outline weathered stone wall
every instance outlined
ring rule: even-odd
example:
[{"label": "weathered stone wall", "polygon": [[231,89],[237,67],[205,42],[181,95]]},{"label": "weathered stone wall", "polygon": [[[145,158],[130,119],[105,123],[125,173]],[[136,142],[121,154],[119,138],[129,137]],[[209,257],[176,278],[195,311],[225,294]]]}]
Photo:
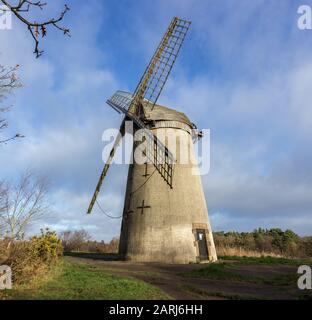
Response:
[{"label": "weathered stone wall", "polygon": [[[177,152],[175,156],[177,160],[174,171],[173,182],[173,189],[169,187],[152,164],[142,165],[134,164],[130,166],[129,170],[120,242],[120,254],[125,259],[144,262],[187,263],[193,263],[198,262],[198,249],[195,237],[195,229],[205,229],[210,262],[217,260],[210,224],[208,218],[208,213],[200,176],[193,174],[197,167],[195,163],[195,155],[191,136],[185,129],[167,128],[155,128],[154,131],[164,144],[166,136],[174,140],[177,136]],[[192,163],[184,164],[185,160],[179,155],[184,155],[189,149]]]}]

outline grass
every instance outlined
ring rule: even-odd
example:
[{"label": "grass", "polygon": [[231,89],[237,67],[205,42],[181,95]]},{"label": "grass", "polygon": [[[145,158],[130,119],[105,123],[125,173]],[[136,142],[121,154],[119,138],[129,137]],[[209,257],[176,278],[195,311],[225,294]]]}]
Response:
[{"label": "grass", "polygon": [[219,256],[235,256],[242,257],[246,256],[251,257],[259,257],[266,256],[279,257],[282,255],[279,255],[273,252],[259,251],[245,249],[241,247],[235,247],[221,246],[217,246],[217,251]]},{"label": "grass", "polygon": [[259,258],[251,257],[226,257],[229,259],[224,259],[225,257],[222,257],[223,260],[228,260],[225,262],[217,263],[209,265],[203,268],[182,273],[181,274],[182,276],[192,278],[199,278],[216,280],[220,280],[235,281],[252,283],[261,284],[266,284],[276,286],[293,286],[297,281],[298,276],[296,273],[290,274],[286,274],[268,278],[254,275],[250,275],[242,274],[235,270],[231,270],[231,267],[235,267],[235,264],[256,264],[260,265],[264,264],[269,265],[296,265],[303,262],[297,260],[293,261],[289,259],[280,258],[264,257]]},{"label": "grass", "polygon": [[187,277],[203,278],[208,279],[217,280],[240,281],[258,283],[262,282],[262,278],[254,276],[244,275],[243,275],[227,270],[231,265],[224,263],[215,263],[217,264],[212,264],[204,268],[181,273],[182,276]]},{"label": "grass", "polygon": [[299,295],[298,299],[301,300],[307,300],[311,301],[310,300],[312,301],[312,294],[311,294],[308,292],[303,292],[303,293]]},{"label": "grass", "polygon": [[224,299],[229,300],[262,300],[265,298],[261,298],[249,295],[240,294],[228,293],[217,291],[210,291],[206,290],[190,285],[184,285],[183,288],[189,292],[196,295],[198,297],[203,298],[212,297]]},{"label": "grass", "polygon": [[305,264],[311,265],[312,263],[312,259],[294,259],[279,257],[265,256],[259,257],[255,257],[227,256],[220,256],[219,258],[220,260],[229,261],[227,260],[234,261],[239,263],[248,264],[256,264],[277,265],[290,265],[297,266]]},{"label": "grass", "polygon": [[[125,277],[124,268],[118,269],[118,264],[103,268],[102,264],[98,264],[91,260],[83,261],[66,257],[61,259],[59,263],[53,267],[44,275],[35,277],[30,283],[16,286],[11,290],[0,292],[0,298],[11,299],[30,299],[39,300],[52,299],[57,300],[66,299],[93,299],[114,299],[118,300],[129,299],[171,299],[171,297],[158,288],[146,282],[134,278],[141,272],[150,280],[160,280],[164,274],[161,272],[133,270],[127,270]],[[219,263],[208,264],[186,272],[174,273],[175,277],[180,275],[177,285],[193,295],[204,299],[214,297],[224,299],[238,300],[245,299],[260,299],[263,293],[267,299],[267,292],[271,293],[274,298],[279,291],[285,295],[295,299],[312,299],[311,292],[298,292],[297,285],[298,275],[296,271],[296,266],[302,264],[311,265],[311,260],[297,260],[275,257],[248,257],[222,256]],[[208,285],[201,285],[202,280],[196,282],[193,278],[217,280],[214,284],[213,289]],[[88,253],[85,257],[89,259],[111,259],[105,255],[97,254],[91,257]],[[248,283],[256,289],[248,291],[251,295],[244,294],[244,288]]]},{"label": "grass", "polygon": [[43,278],[33,280],[30,284],[17,287],[5,292],[5,299],[62,300],[74,299],[95,300],[120,300],[129,299],[133,300],[144,299],[150,300],[157,299],[170,299],[170,297],[159,289],[141,281],[130,278],[121,277],[109,274],[101,268],[83,263],[73,262],[63,259]]},{"label": "grass", "polygon": [[118,254],[110,253],[99,253],[81,252],[64,252],[64,256],[67,256],[76,257],[89,259],[98,260],[113,261],[118,260]]}]

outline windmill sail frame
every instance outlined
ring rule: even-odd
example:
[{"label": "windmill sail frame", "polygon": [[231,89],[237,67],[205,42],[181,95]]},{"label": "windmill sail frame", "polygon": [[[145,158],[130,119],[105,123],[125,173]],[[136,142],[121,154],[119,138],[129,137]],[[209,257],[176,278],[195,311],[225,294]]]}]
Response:
[{"label": "windmill sail frame", "polygon": [[134,93],[134,96],[129,111],[133,113],[137,113],[143,98],[151,102],[151,109],[153,109],[164,87],[167,80],[178,55],[187,33],[192,22],[175,17],[174,17],[148,65]]},{"label": "windmill sail frame", "polygon": [[171,152],[168,149],[146,126],[142,120],[128,111],[127,108],[131,103],[131,94],[123,91],[117,91],[107,102],[110,106],[119,112],[123,113],[140,129],[141,137],[140,141],[145,141],[145,153],[149,163],[153,164],[168,185],[172,188],[173,186],[173,175],[175,159]]},{"label": "windmill sail frame", "polygon": [[[87,213],[90,214],[101,188],[103,182],[114,156],[116,150],[123,136],[125,119],[130,118],[142,131],[146,144],[146,157],[154,166],[170,187],[171,189],[173,185],[173,175],[175,159],[172,154],[162,142],[152,133],[141,119],[144,118],[144,108],[148,107],[153,110],[167,80],[178,55],[190,26],[191,22],[174,17],[156,50],[145,71],[133,95],[122,91],[118,91],[106,102],[117,112],[126,114],[120,128],[120,133],[116,139],[114,146],[103,169],[88,209]],[[144,106],[143,101],[149,101]]]}]

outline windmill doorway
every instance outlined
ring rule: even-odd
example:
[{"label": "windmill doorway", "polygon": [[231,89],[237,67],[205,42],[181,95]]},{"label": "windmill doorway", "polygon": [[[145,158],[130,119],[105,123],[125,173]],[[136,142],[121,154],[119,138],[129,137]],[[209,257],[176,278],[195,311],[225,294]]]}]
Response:
[{"label": "windmill doorway", "polygon": [[208,260],[208,250],[207,243],[206,234],[205,230],[199,229],[197,229],[196,232],[196,238],[198,246],[199,258],[201,261],[205,261]]}]

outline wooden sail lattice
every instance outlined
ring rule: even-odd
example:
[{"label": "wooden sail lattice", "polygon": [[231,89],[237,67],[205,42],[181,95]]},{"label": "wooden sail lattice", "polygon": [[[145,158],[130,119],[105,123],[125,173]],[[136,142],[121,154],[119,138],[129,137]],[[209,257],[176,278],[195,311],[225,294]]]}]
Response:
[{"label": "wooden sail lattice", "polygon": [[120,129],[120,134],[117,139],[106,163],[103,169],[88,209],[87,213],[91,213],[93,207],[101,188],[103,181],[106,176],[116,150],[124,132],[124,123],[127,118],[133,121],[137,127],[141,129],[142,139],[144,138],[146,149],[146,156],[171,188],[173,184],[174,157],[164,144],[147,128],[144,122],[144,108],[148,108],[153,109],[163,89],[175,62],[190,26],[191,22],[174,17],[169,26],[147,67],[133,95],[118,90],[107,102],[113,108],[120,113],[125,114],[125,118],[122,123]]}]

